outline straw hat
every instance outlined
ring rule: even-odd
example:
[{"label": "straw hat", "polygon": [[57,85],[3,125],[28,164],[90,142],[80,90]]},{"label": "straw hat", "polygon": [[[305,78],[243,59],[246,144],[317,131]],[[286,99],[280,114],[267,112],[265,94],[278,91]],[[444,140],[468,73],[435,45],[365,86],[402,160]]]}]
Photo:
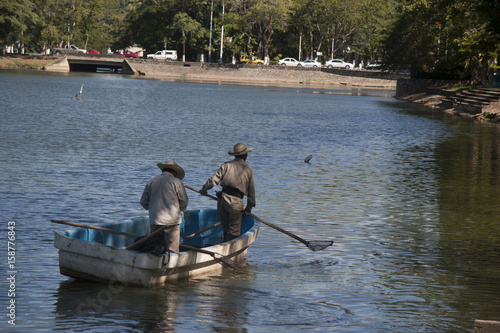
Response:
[{"label": "straw hat", "polygon": [[165,163],[157,163],[157,166],[162,170],[166,168],[173,170],[177,173],[176,178],[183,179],[185,175],[183,168],[173,161],[168,161]]},{"label": "straw hat", "polygon": [[229,155],[238,156],[244,155],[253,150],[255,149],[253,148],[247,148],[244,143],[239,143],[234,146],[233,150],[229,151],[228,153]]}]

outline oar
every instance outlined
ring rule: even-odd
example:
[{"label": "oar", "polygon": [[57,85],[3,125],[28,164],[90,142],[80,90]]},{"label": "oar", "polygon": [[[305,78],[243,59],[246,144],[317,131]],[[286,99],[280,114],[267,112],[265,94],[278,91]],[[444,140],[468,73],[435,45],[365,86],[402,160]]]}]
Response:
[{"label": "oar", "polygon": [[[86,225],[78,223],[60,220],[51,219],[51,222],[79,227],[84,228],[97,230],[105,232],[117,234],[129,237],[136,238],[140,236],[132,234],[123,232],[116,230],[105,228],[90,225]],[[166,225],[155,231],[129,246],[124,249],[128,250],[142,243],[148,239],[158,234],[162,231],[166,229],[169,225]]]},{"label": "oar", "polygon": [[211,229],[220,225],[221,225],[221,222],[218,222],[213,225],[203,229],[199,231],[189,235],[183,237],[186,238],[191,238],[200,234]]},{"label": "oar", "polygon": [[197,194],[203,195],[212,199],[217,200],[218,200],[218,198],[214,196],[207,194],[202,194],[201,192],[194,188],[187,185],[183,185],[187,188],[193,191],[199,193]]},{"label": "oar", "polygon": [[125,249],[129,250],[140,244],[141,244],[152,237],[160,233],[167,228],[171,226],[169,225],[165,225],[160,228],[156,230],[148,235],[142,238],[136,242],[125,248]]},{"label": "oar", "polygon": [[[197,247],[186,244],[180,244],[179,247],[184,249],[211,255],[217,262],[222,263],[234,269],[238,266],[237,265],[221,254],[202,249]],[[97,230],[105,232],[117,234],[129,237],[136,238],[140,236],[132,234],[123,232],[116,230],[78,223],[60,220],[51,219],[51,222],[55,223],[69,225],[84,228]],[[157,234],[169,226],[165,226],[143,238],[131,245],[126,248],[128,250],[150,238]],[[214,255],[219,254],[222,257],[218,258]]]},{"label": "oar", "polygon": [[[324,249],[332,245],[334,241],[307,241],[298,236],[279,227],[256,216],[256,215],[246,212],[243,213],[275,229],[299,241],[307,246],[310,250],[315,251],[319,251]],[[199,191],[192,187],[185,185],[185,187],[193,191],[211,198],[217,200],[217,198],[213,196],[207,194],[203,194]]]},{"label": "oar", "polygon": [[116,230],[105,228],[94,226],[81,224],[79,223],[72,222],[60,220],[51,219],[51,222],[61,224],[70,225],[72,226],[84,228],[97,230],[105,232],[113,233],[125,236],[132,237],[138,237],[135,235],[123,232]]},{"label": "oar", "polygon": [[[202,249],[199,248],[191,245],[185,244],[180,244],[179,247],[184,249],[202,253],[207,254],[213,257],[217,262],[222,263],[233,269],[235,269],[239,266],[233,261],[231,261],[227,258],[221,254]],[[222,257],[216,257],[215,254],[218,254]]]}]

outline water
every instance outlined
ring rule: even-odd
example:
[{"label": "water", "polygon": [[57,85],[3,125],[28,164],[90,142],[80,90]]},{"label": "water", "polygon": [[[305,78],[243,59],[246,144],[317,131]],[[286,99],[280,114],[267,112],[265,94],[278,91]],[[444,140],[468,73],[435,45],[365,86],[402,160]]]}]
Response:
[{"label": "water", "polygon": [[[393,99],[390,92],[257,87],[141,80],[112,75],[27,73],[0,71],[0,158],[0,186],[3,256],[1,262],[0,303],[4,313],[0,326],[4,331],[125,332],[298,332],[471,332],[474,319],[500,320],[500,249],[499,242],[500,152],[499,127],[474,124],[451,118]],[[256,215],[308,240],[335,240],[334,246],[317,253],[289,237],[264,225],[246,257],[247,265],[235,271],[225,269],[221,275],[153,289],[122,287],[73,280],[59,274],[57,250],[53,246],[53,231],[66,229],[49,221],[54,218],[95,225],[145,215],[138,202],[146,181],[160,172],[154,164],[172,159],[186,169],[184,183],[198,189],[229,156],[227,152],[239,141],[255,148],[247,160],[255,169],[257,199]],[[15,222],[15,296],[9,296],[8,222]],[[190,192],[190,209],[213,208],[215,202]],[[15,300],[15,326],[8,323],[9,301]],[[83,100],[71,99],[84,83]],[[313,155],[310,165],[303,162],[306,156]]]}]

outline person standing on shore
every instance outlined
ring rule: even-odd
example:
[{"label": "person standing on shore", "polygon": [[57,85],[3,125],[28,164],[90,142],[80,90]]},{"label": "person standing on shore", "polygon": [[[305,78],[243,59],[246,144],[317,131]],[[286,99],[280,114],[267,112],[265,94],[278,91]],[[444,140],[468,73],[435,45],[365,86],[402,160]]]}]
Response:
[{"label": "person standing on shore", "polygon": [[175,253],[179,252],[180,234],[180,225],[182,221],[182,216],[181,212],[186,210],[188,202],[188,197],[184,186],[181,180],[184,178],[185,174],[184,170],[178,164],[173,161],[168,161],[165,163],[156,163],[162,173],[149,181],[145,187],[140,202],[143,208],[149,211],[149,216],[151,228],[151,233],[164,226],[169,225],[161,234],[161,238],[164,251]]},{"label": "person standing on shore", "polygon": [[[253,168],[246,163],[247,155],[255,148],[248,148],[242,143],[237,143],[232,150],[227,153],[230,155],[235,156],[234,160],[226,162],[210,177],[199,192],[206,195],[208,190],[218,184],[222,187],[222,191],[217,193],[218,200],[217,207],[224,234],[224,241],[228,241],[240,236],[242,216],[244,212],[251,213],[252,208],[256,206],[255,197],[254,174]],[[243,197],[247,195],[247,203],[244,209]]]}]

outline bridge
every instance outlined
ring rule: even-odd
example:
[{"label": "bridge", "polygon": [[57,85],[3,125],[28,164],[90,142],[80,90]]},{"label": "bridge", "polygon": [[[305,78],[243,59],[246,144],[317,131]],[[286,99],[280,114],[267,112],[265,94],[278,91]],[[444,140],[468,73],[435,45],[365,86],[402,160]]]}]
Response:
[{"label": "bridge", "polygon": [[88,72],[126,74],[133,75],[135,72],[131,65],[128,63],[127,59],[120,55],[104,55],[82,54],[79,55],[75,54],[67,55],[47,66],[46,65],[44,70],[58,72]]}]

